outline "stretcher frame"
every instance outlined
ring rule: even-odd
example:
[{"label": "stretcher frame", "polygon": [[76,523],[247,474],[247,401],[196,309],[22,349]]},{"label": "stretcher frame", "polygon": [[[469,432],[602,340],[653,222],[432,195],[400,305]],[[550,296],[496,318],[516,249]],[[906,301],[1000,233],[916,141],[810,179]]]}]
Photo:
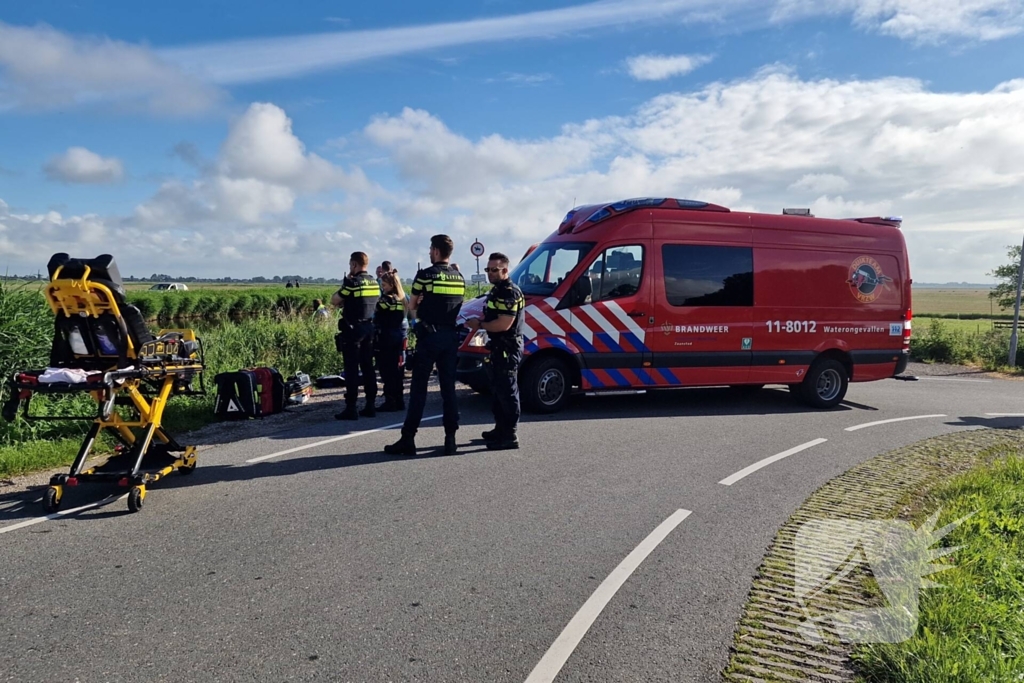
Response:
[{"label": "stretcher frame", "polygon": [[[85,383],[38,383],[39,370],[16,373],[11,380],[13,410],[5,411],[16,414],[18,403],[22,403],[22,417],[28,421],[63,420],[92,420],[91,425],[68,473],[53,475],[44,494],[43,507],[49,514],[59,510],[65,488],[91,482],[112,482],[128,489],[128,509],[134,513],[141,509],[149,486],[175,471],[188,475],[195,470],[197,459],[195,446],[181,446],[161,425],[168,400],[174,395],[203,395],[204,354],[202,344],[192,330],[162,329],[155,339],[136,346],[113,291],[106,284],[89,279],[90,267],[86,265],[81,279],[61,278],[61,266],[45,289],[45,296],[55,316],[114,316],[120,331],[118,357],[98,351],[87,355],[73,354],[85,370],[93,369],[109,360],[107,369],[97,372]],[[87,392],[97,404],[96,416],[32,415],[29,410],[33,394],[73,394]],[[98,437],[106,430],[119,442],[120,452],[101,465],[85,469],[85,464]],[[146,468],[146,457],[162,456],[163,466]],[[192,386],[195,378],[199,378],[199,388]],[[123,406],[128,410],[118,411],[116,406]]]}]

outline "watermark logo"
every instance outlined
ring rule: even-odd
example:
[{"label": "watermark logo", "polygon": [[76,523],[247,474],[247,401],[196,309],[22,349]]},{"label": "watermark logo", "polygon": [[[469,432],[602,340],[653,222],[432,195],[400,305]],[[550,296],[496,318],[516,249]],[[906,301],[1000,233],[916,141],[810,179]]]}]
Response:
[{"label": "watermark logo", "polygon": [[851,292],[857,300],[863,303],[870,303],[876,300],[887,285],[894,280],[883,274],[881,265],[870,256],[863,256],[854,260],[849,269],[849,276],[846,282],[851,287]]},{"label": "watermark logo", "polygon": [[[841,640],[851,643],[898,643],[913,637],[918,627],[920,590],[942,586],[925,578],[952,567],[934,561],[956,552],[960,547],[932,549],[934,545],[971,516],[966,516],[939,529],[935,529],[940,511],[936,512],[917,529],[907,522],[896,520],[858,520],[848,519],[814,520],[800,526],[795,539],[795,590],[804,618],[800,629],[803,636],[813,642],[823,642],[825,631],[834,632]],[[883,606],[843,610],[842,590],[832,590],[842,583],[870,580],[868,570],[886,602]]]}]

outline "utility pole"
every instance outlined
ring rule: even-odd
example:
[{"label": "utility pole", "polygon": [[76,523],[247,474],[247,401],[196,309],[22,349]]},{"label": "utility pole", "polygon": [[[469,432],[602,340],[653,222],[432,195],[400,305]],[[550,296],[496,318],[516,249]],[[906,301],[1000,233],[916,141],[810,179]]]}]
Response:
[{"label": "utility pole", "polygon": [[1013,326],[1010,341],[1010,346],[1008,360],[1008,365],[1012,367],[1016,365],[1016,356],[1018,344],[1018,327],[1020,312],[1022,285],[1024,282],[1024,243],[1022,243],[1022,248],[1020,264],[1018,275],[1015,302]]}]

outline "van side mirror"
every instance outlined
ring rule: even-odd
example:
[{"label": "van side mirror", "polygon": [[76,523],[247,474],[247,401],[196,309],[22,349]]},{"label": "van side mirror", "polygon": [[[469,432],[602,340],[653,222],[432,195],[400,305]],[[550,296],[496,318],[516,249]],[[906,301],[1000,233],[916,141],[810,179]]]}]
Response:
[{"label": "van side mirror", "polygon": [[584,272],[573,284],[557,308],[560,309],[583,305],[592,294],[592,282],[588,273]]}]

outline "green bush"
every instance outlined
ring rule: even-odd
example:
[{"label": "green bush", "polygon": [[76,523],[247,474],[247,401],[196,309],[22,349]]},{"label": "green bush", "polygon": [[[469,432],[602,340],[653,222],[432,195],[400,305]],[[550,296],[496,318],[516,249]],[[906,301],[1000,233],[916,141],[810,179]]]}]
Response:
[{"label": "green bush", "polygon": [[165,320],[173,319],[177,314],[177,293],[165,293],[160,298],[160,303],[157,311],[157,318]]},{"label": "green bush", "polygon": [[[7,381],[15,371],[47,366],[53,333],[53,315],[39,289],[23,286],[13,287],[0,280],[0,374],[0,402],[7,401]],[[27,422],[19,417],[13,424],[0,419],[0,445],[20,442],[31,439],[48,439],[79,435],[85,432],[84,423],[66,422]],[[33,399],[33,413],[46,413],[66,415],[92,414],[96,405],[87,397],[59,397],[40,396]]]},{"label": "green bush", "polygon": [[960,364],[974,361],[977,353],[974,342],[977,335],[968,333],[962,330],[950,330],[939,321],[934,319],[930,321],[928,329],[923,335],[911,337],[911,355],[916,359],[944,363],[951,363]]},{"label": "green bush", "polygon": [[246,288],[209,288],[177,292],[132,291],[126,296],[128,302],[138,307],[145,319],[165,321],[180,318],[202,317],[208,319],[215,319],[226,316],[254,316],[274,314],[292,315],[311,311],[314,298],[329,301],[335,287],[314,287],[294,289],[287,289],[280,287],[250,287]]}]

